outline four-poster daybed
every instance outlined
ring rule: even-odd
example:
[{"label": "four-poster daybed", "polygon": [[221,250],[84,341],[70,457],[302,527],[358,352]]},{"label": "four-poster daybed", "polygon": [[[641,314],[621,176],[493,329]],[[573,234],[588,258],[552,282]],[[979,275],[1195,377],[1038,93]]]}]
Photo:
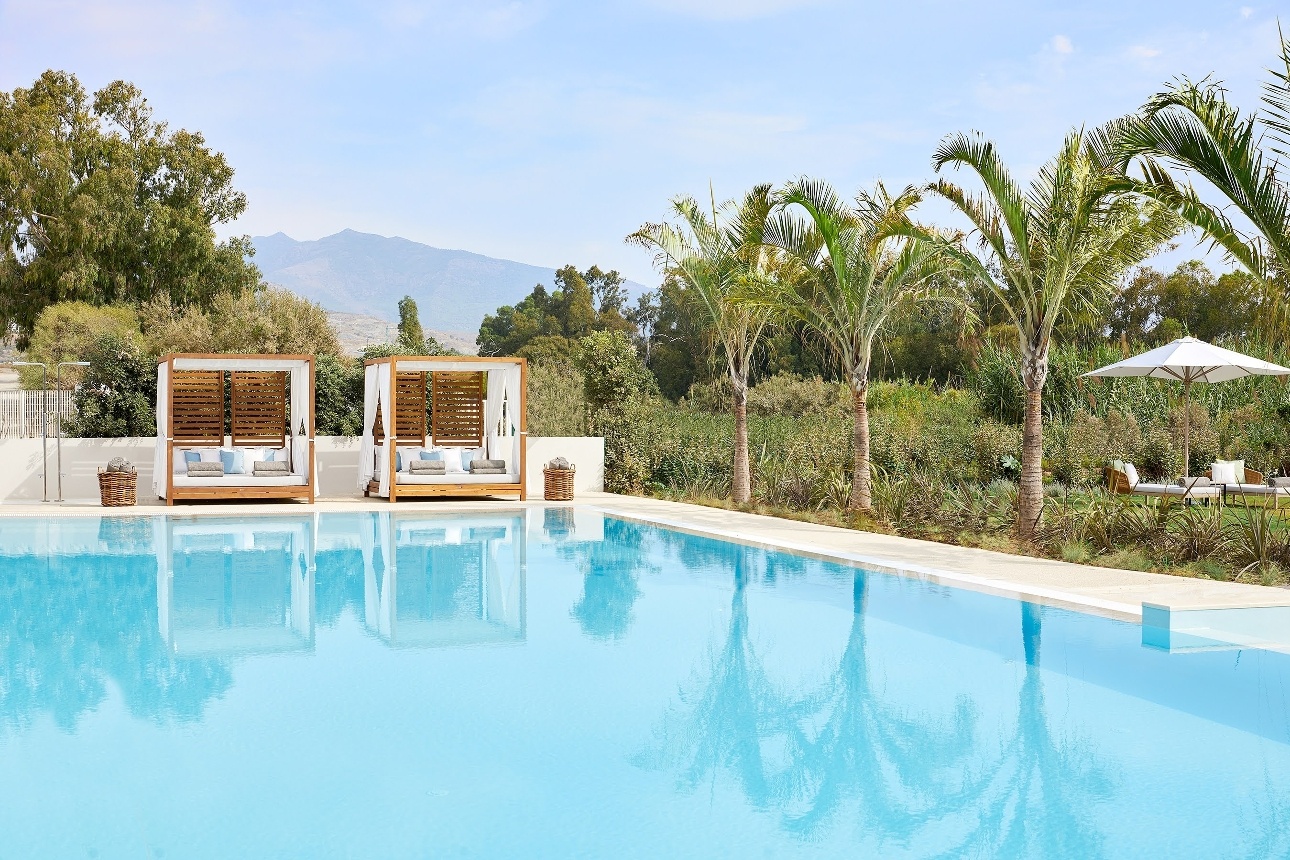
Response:
[{"label": "four-poster daybed", "polygon": [[[154,486],[158,496],[172,506],[177,499],[304,499],[313,503],[315,496],[314,357],[307,355],[243,355],[167,354],[158,362],[157,440],[154,464]],[[230,375],[226,410],[225,373]]]},{"label": "four-poster daybed", "polygon": [[524,358],[395,356],[368,360],[365,366],[364,424],[360,450],[358,488],[368,496],[374,495],[394,501],[403,497],[489,496],[524,500],[526,421],[525,398],[526,364]]}]

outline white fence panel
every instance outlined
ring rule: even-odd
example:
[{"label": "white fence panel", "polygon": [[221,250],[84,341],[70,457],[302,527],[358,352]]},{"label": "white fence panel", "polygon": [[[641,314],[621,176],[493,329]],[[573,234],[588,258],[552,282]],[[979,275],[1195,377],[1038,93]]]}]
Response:
[{"label": "white fence panel", "polygon": [[13,390],[0,392],[0,438],[37,438],[41,436],[45,426],[42,416],[45,411],[49,411],[48,433],[51,437],[57,434],[58,422],[70,419],[75,414],[72,391]]}]

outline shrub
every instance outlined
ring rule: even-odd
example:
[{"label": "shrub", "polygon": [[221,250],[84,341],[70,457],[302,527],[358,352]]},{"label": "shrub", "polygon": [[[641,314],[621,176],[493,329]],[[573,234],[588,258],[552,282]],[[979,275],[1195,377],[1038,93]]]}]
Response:
[{"label": "shrub", "polygon": [[362,362],[325,354],[317,357],[315,365],[315,420],[318,435],[331,436],[360,436],[364,430],[362,426],[365,393],[364,370]]},{"label": "shrub", "polygon": [[[121,305],[95,306],[84,302],[72,301],[53,304],[46,307],[37,318],[26,353],[27,360],[46,363],[50,370],[50,383],[54,381],[54,367],[58,362],[84,360],[99,339],[106,335],[115,335],[124,342],[137,343],[140,337],[138,316],[133,308]],[[41,384],[41,374],[39,368],[23,368],[22,380],[25,388],[38,388]],[[64,369],[63,378],[64,387],[70,387],[68,375]]]},{"label": "shrub", "polygon": [[529,433],[534,436],[580,436],[585,434],[587,406],[582,379],[576,368],[568,364],[529,364],[527,379],[527,417]]},{"label": "shrub", "polygon": [[155,404],[157,385],[156,363],[143,354],[138,344],[117,334],[104,334],[92,343],[85,355],[90,364],[75,391],[74,398],[77,413],[63,432],[72,436],[110,438],[134,436],[153,436],[156,432]]}]

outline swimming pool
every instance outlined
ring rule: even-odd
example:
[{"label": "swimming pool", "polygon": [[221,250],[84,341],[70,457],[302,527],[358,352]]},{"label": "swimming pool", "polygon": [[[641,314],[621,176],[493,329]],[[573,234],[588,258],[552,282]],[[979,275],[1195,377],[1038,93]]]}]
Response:
[{"label": "swimming pool", "polygon": [[1290,857],[1290,656],[1215,646],[1173,653],[1143,646],[1139,625],[629,523],[577,508],[451,516],[388,512],[232,520],[206,517],[0,518],[0,858],[455,857]]}]

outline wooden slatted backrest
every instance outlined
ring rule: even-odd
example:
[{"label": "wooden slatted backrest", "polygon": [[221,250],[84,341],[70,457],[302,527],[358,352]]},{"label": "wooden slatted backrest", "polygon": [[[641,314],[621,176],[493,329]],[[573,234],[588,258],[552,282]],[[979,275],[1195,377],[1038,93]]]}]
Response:
[{"label": "wooden slatted backrest", "polygon": [[475,371],[463,372],[433,372],[432,420],[433,440],[436,445],[446,445],[479,447],[483,445],[484,431],[484,373]]},{"label": "wooden slatted backrest", "polygon": [[427,428],[427,408],[426,372],[399,372],[396,377],[396,428],[397,444],[404,446],[424,446],[426,442]]},{"label": "wooden slatted backrest", "polygon": [[170,432],[173,439],[187,443],[201,443],[216,446],[222,445],[224,440],[224,396],[223,373],[218,371],[173,370],[170,377],[171,403]]},{"label": "wooden slatted backrest", "polygon": [[372,428],[371,428],[375,446],[379,446],[383,444],[385,437],[385,431],[382,410],[383,406],[378,396]]},{"label": "wooden slatted backrest", "polygon": [[231,375],[231,445],[270,445],[274,447],[285,447],[287,431],[287,396],[288,374],[283,371],[233,371]]}]

